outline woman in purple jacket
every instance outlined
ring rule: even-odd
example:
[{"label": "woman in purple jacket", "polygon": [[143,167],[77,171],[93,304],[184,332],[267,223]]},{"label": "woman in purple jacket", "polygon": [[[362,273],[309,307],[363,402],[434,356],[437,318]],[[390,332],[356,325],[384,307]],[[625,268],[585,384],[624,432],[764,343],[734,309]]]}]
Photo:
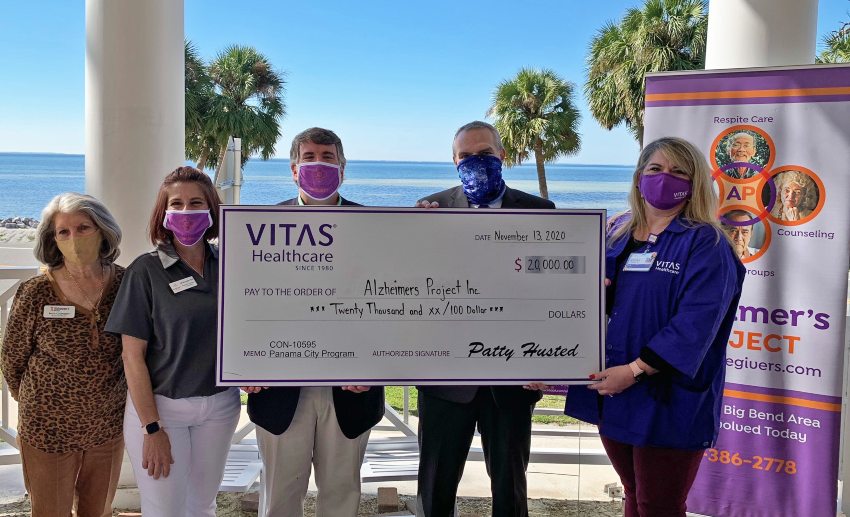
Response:
[{"label": "woman in purple jacket", "polygon": [[624,486],[626,497],[626,517],[685,516],[687,494],[694,480],[705,449],[712,446],[719,430],[720,404],[724,380],[725,351],[746,271],[717,223],[717,197],[713,189],[709,166],[701,152],[686,140],[667,137],[648,144],[641,153],[629,197],[630,210],[615,217],[609,223],[606,257],[606,311],[608,315],[606,369],[590,376],[594,383],[570,388],[565,413],[599,426],[602,442]]}]

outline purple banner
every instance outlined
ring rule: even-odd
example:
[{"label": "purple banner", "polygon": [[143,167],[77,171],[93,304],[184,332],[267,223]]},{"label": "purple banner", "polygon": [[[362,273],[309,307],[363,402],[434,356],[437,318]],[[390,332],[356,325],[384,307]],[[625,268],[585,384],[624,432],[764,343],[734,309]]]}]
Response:
[{"label": "purple banner", "polygon": [[[695,483],[688,500],[688,511],[706,515],[719,516],[731,515],[753,517],[798,516],[834,516],[837,493],[835,477],[838,467],[838,435],[840,427],[840,411],[806,407],[779,402],[768,402],[728,396],[723,399],[721,432],[715,447],[706,451]],[[813,401],[812,406],[827,406]]]},{"label": "purple banner", "polygon": [[645,143],[667,135],[685,138],[703,151],[711,166],[719,203],[717,217],[748,273],[727,348],[724,397],[720,409],[720,430],[717,442],[706,453],[688,499],[688,511],[715,517],[832,517],[836,516],[847,284],[848,241],[850,220],[846,199],[850,184],[846,163],[850,162],[850,65],[842,65],[650,74],[646,77]]},{"label": "purple banner", "polygon": [[765,97],[751,98],[730,98],[696,99],[666,100],[656,101],[646,101],[646,107],[685,106],[718,105],[748,105],[771,104],[813,103],[830,102],[845,102],[850,100],[850,95],[843,94],[841,95],[800,96]]},{"label": "purple banner", "polygon": [[546,395],[558,395],[563,396],[567,395],[569,387],[568,385],[553,385],[542,391]]},{"label": "purple banner", "polygon": [[681,94],[703,92],[799,89],[847,87],[850,82],[850,68],[842,65],[835,66],[821,65],[817,67],[752,69],[732,72],[725,71],[719,72],[664,73],[648,74],[646,84],[646,94]]}]

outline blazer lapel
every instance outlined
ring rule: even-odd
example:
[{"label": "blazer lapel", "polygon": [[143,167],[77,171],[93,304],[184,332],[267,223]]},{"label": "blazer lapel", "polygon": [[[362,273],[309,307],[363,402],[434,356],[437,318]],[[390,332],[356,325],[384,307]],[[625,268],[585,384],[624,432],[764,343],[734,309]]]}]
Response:
[{"label": "blazer lapel", "polygon": [[461,186],[458,186],[453,189],[450,200],[450,208],[466,208],[470,206]]},{"label": "blazer lapel", "polygon": [[502,198],[502,208],[512,208],[516,207],[516,201],[515,197],[514,192],[511,188],[507,187],[506,188],[505,192]]}]

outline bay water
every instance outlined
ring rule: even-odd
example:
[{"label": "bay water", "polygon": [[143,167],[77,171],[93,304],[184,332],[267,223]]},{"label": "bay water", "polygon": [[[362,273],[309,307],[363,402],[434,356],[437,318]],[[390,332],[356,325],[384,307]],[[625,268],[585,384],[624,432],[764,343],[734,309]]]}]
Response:
[{"label": "bay water", "polygon": [[[84,155],[13,153],[0,153],[0,219],[13,216],[40,218],[41,210],[54,195],[68,191],[85,192]],[[370,161],[350,160],[345,170],[345,179],[340,191],[344,197],[364,205],[409,207],[422,197],[459,184],[456,170],[451,163],[425,162]],[[549,164],[546,168],[549,196],[558,208],[606,208],[610,214],[624,210],[633,170],[629,166],[598,165]],[[244,167],[244,182],[241,195],[242,204],[269,205],[294,197],[298,191],[292,180],[288,160],[277,159],[265,161],[252,159]],[[506,182],[510,187],[534,194],[539,194],[536,168],[532,164],[506,168],[503,173]],[[168,171],[150,171],[158,177],[164,177]]]}]

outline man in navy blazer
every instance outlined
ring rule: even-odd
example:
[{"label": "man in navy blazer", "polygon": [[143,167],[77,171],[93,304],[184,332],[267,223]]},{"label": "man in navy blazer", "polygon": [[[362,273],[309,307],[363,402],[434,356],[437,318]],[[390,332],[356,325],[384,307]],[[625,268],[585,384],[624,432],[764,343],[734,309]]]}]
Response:
[{"label": "man in navy blazer", "polygon": [[[486,465],[491,481],[493,517],[523,517],[528,515],[526,473],[530,452],[532,411],[543,394],[532,386],[421,386],[418,394],[420,458],[418,478],[418,513],[428,517],[446,517],[454,514],[456,494],[477,423],[481,436]],[[484,122],[477,121],[462,126],[456,133],[453,144],[453,158],[463,184],[424,198],[416,204],[421,207],[555,209],[551,201],[507,187],[501,177],[501,164],[506,154],[496,127]]]},{"label": "man in navy blazer", "polygon": [[[356,517],[360,496],[360,470],[371,428],[380,421],[384,413],[384,387],[345,386],[341,387],[302,387],[248,388],[248,415],[257,426],[258,443],[264,467],[264,517],[303,516],[303,501],[306,494],[312,463],[318,490],[316,515]],[[290,165],[294,181],[299,187],[299,197],[284,201],[279,205],[325,205],[360,206],[341,197],[337,191],[344,176],[345,160],[341,140],[333,131],[312,127],[293,138],[290,156]]]}]

